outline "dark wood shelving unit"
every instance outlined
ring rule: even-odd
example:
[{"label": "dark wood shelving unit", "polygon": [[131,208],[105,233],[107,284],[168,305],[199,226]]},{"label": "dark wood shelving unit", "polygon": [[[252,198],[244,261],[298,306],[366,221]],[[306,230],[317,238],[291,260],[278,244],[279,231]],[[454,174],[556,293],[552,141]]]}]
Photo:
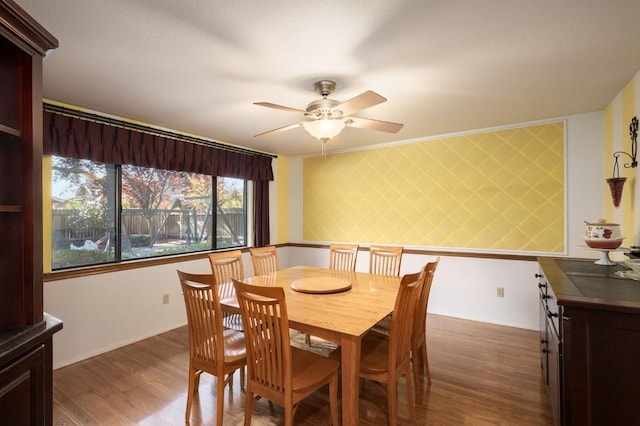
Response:
[{"label": "dark wood shelving unit", "polygon": [[42,165],[42,62],[46,52],[57,47],[58,41],[12,0],[0,0],[0,236],[0,335],[0,424],[4,421],[17,425],[52,425],[52,335],[63,327],[61,321],[43,312]]}]

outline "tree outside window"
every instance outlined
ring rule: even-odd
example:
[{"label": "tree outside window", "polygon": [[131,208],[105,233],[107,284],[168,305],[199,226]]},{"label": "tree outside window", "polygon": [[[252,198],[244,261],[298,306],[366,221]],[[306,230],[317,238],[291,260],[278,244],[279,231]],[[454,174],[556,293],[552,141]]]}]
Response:
[{"label": "tree outside window", "polygon": [[[191,252],[246,245],[246,184],[245,180],[125,165],[119,166],[53,156],[52,209],[53,229],[52,268],[56,269]],[[215,182],[216,194],[211,193]],[[115,220],[120,210],[120,221]]]}]

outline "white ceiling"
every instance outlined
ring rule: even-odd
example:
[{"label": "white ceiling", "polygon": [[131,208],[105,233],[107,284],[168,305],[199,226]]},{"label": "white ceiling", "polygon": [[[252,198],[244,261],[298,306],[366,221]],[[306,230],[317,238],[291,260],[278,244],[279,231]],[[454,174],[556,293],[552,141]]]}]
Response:
[{"label": "white ceiling", "polygon": [[15,0],[59,40],[60,45],[44,62],[44,98],[212,139],[286,156],[320,153],[320,142],[299,128],[268,137],[254,138],[255,134],[304,120],[301,114],[255,106],[253,102],[264,101],[301,109],[319,97],[313,90],[313,81],[333,78],[338,85],[331,97],[342,102],[370,89],[386,97],[388,102],[357,112],[355,116],[404,123],[404,127],[397,135],[348,127],[327,146],[330,151],[603,110],[640,69],[640,0],[325,0],[321,1],[261,0]]}]

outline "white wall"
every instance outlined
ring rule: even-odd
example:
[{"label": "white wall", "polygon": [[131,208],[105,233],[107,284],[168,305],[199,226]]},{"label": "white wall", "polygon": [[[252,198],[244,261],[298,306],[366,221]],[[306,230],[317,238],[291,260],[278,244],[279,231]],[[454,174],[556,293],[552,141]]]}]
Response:
[{"label": "white wall", "polygon": [[[45,312],[63,320],[63,329],[54,335],[53,356],[54,368],[58,368],[178,327],[187,324],[183,298],[176,271],[178,269],[194,273],[211,273],[211,268],[208,259],[198,260],[75,278],[44,283],[44,296]],[[251,261],[248,253],[243,255],[243,263],[247,277],[252,274]],[[169,294],[169,304],[163,304],[163,294]]]},{"label": "white wall", "polygon": [[[64,329],[54,335],[54,369],[185,324],[186,320],[176,269],[198,273],[211,271],[207,258],[199,260],[49,282],[45,283],[44,300],[46,312],[64,321]],[[535,262],[469,258],[449,256],[442,258],[435,277],[428,311],[434,313],[530,329],[538,328],[537,291],[534,277],[537,267]],[[597,258],[599,254],[577,248],[582,242],[583,220],[593,220],[602,216],[604,175],[603,146],[603,112],[569,117],[567,121],[567,178],[568,196],[567,221],[568,255]],[[302,158],[292,158],[289,162],[289,233],[291,242],[302,242]],[[301,264],[324,266],[328,263],[328,249],[314,248],[285,247],[278,250],[281,268]],[[433,256],[404,255],[402,273],[415,272]],[[360,252],[357,267],[358,271],[367,271],[368,252]],[[246,253],[243,259],[247,276],[252,275],[250,256]],[[161,296],[167,292],[170,296],[170,304],[163,305]],[[496,287],[504,288],[504,298],[496,298]],[[275,194],[271,194],[270,211],[277,205]]]},{"label": "white wall", "polygon": [[[534,276],[537,271],[537,261],[515,261],[442,256],[434,277],[428,308],[429,313],[444,315],[528,329],[537,330],[539,326],[538,307],[538,289],[535,284]],[[287,259],[287,263],[283,267],[300,264],[323,267],[328,266],[328,248],[314,248],[286,247],[279,250],[279,255]],[[434,260],[435,256],[427,255],[404,254],[401,266],[401,274],[417,272],[427,263]],[[359,251],[357,260],[356,271],[367,272],[369,263],[369,251]],[[496,290],[499,286],[504,289],[504,298],[496,298]]]},{"label": "white wall", "polygon": [[568,117],[566,131],[568,140],[566,157],[567,161],[567,224],[568,242],[567,246],[569,257],[599,258],[601,253],[580,248],[585,246],[583,238],[584,232],[584,221],[596,221],[604,216],[605,197],[608,191],[605,181],[606,177],[605,163],[609,163],[604,157],[604,112],[598,112]]}]

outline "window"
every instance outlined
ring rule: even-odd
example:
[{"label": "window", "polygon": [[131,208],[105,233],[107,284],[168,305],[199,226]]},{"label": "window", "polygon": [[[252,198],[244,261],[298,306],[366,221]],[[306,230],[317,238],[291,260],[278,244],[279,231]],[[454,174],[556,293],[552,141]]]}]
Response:
[{"label": "window", "polygon": [[207,250],[246,245],[247,199],[246,180],[126,165],[119,166],[62,157],[53,157],[52,208],[52,269],[59,269]]}]

